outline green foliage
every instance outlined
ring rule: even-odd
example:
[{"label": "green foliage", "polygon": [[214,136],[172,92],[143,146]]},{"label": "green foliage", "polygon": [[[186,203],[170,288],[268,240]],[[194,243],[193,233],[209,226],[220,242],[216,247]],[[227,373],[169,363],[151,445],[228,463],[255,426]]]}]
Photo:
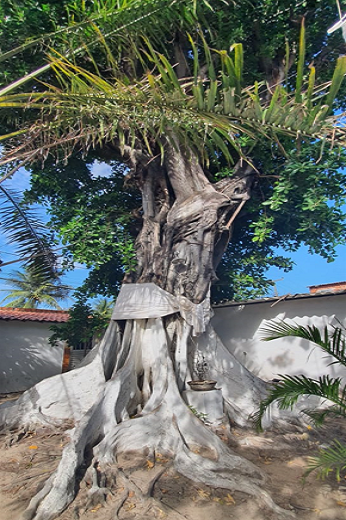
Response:
[{"label": "green foliage", "polygon": [[107,300],[106,298],[99,298],[93,307],[94,312],[98,314],[98,315],[107,319],[110,320],[112,315],[114,305],[114,301]]},{"label": "green foliage", "polygon": [[314,143],[306,146],[301,150],[292,150],[284,164],[277,163],[276,169],[268,174],[273,175],[275,180],[271,179],[269,187],[265,187],[266,181],[264,176],[262,187],[267,196],[263,202],[258,221],[252,224],[255,240],[260,242],[266,239],[271,233],[275,233],[279,222],[284,228],[281,237],[281,244],[287,251],[295,251],[301,243],[308,244],[310,253],[319,253],[329,261],[335,259],[335,247],[339,244],[345,244],[346,218],[344,211],[346,192],[346,178],[342,170],[346,164],[345,150],[340,148],[322,151]]},{"label": "green foliage", "polygon": [[[219,280],[213,289],[214,299],[259,297],[271,286],[264,273],[268,266],[275,265],[287,270],[292,264],[276,252],[277,247],[293,252],[302,244],[308,245],[311,253],[322,254],[329,262],[334,259],[336,245],[345,243],[346,229],[342,205],[345,199],[345,174],[339,169],[345,166],[345,152],[336,147],[331,151],[327,142],[334,134],[323,131],[327,120],[332,124],[330,105],[334,97],[334,107],[345,106],[345,86],[340,84],[345,60],[336,61],[346,50],[340,31],[326,38],[326,28],[334,22],[337,14],[334,0],[292,3],[285,0],[263,0],[255,5],[249,2],[235,4],[216,1],[209,6],[207,2],[153,0],[137,1],[76,2],[66,10],[65,3],[48,0],[44,4],[29,1],[13,7],[12,2],[3,1],[0,10],[4,40],[2,70],[10,82],[18,78],[22,71],[35,73],[42,65],[41,76],[45,82],[34,84],[37,104],[47,102],[49,132],[63,141],[69,128],[76,139],[60,147],[58,158],[69,155],[80,137],[85,148],[84,158],[73,156],[65,166],[53,164],[49,155],[42,173],[37,167],[30,198],[50,205],[52,226],[64,241],[66,266],[75,261],[86,263],[92,270],[83,290],[84,294],[116,294],[123,274],[134,269],[134,239],[140,227],[140,203],[136,194],[123,184],[124,176],[120,172],[116,181],[89,179],[81,172],[84,159],[87,171],[94,159],[109,161],[113,140],[122,146],[131,141],[126,128],[146,152],[159,155],[172,127],[180,140],[205,153],[206,174],[212,179],[233,174],[229,163],[244,155],[256,167],[258,174],[251,201],[247,203],[233,226],[232,241],[218,270]],[[6,124],[16,127],[25,120],[28,127],[38,112],[34,110],[21,112],[16,103],[22,102],[20,89],[28,88],[26,81],[19,86],[18,96],[4,101],[12,106],[1,110]],[[179,76],[176,51],[178,46],[186,62],[185,79]],[[59,77],[54,76],[44,54],[48,49]],[[326,139],[324,147],[308,136],[315,132]],[[35,145],[26,127],[25,146]],[[38,92],[47,89],[48,82],[52,90],[44,100]],[[55,121],[49,111],[56,95]],[[5,53],[18,44],[22,51],[15,50],[11,57]],[[295,60],[298,41],[300,46],[299,60]],[[52,48],[70,60],[62,59]],[[117,155],[119,171],[122,159]],[[336,69],[333,85],[329,83]],[[14,16],[13,9],[23,14]],[[56,128],[57,120],[64,129]],[[305,31],[300,30],[305,19]]]},{"label": "green foliage", "polygon": [[[64,56],[77,57],[84,62],[106,68],[117,60],[119,64],[126,54],[131,55],[126,60],[131,67],[132,50],[136,48],[143,35],[160,46],[178,29],[187,29],[195,24],[198,12],[202,21],[204,9],[211,10],[206,1],[196,3],[189,0],[180,0],[176,3],[169,0],[136,0],[76,1],[72,3],[68,1],[45,0],[45,4],[35,0],[14,3],[10,0],[5,0],[0,8],[0,34],[4,43],[0,57],[0,62],[6,62],[2,75],[9,81],[15,81],[19,88],[33,78],[50,72],[51,65],[46,63],[46,55],[53,48]],[[99,49],[106,50],[106,55]]]},{"label": "green foliage", "polygon": [[[16,108],[34,111],[39,110],[41,114],[27,129],[21,129],[16,133],[21,145],[9,149],[0,163],[45,159],[48,153],[55,153],[60,160],[69,158],[78,147],[87,150],[107,145],[118,139],[121,152],[126,145],[135,146],[136,139],[142,142],[149,156],[164,155],[164,142],[168,141],[175,146],[179,143],[192,150],[208,163],[208,148],[210,154],[221,153],[227,161],[233,162],[233,152],[246,157],[238,141],[238,135],[247,136],[257,141],[263,138],[282,145],[279,141],[280,134],[300,141],[301,138],[342,143],[344,139],[344,128],[338,124],[338,117],[328,116],[329,108],[337,94],[346,71],[346,57],[339,58],[329,88],[318,86],[299,95],[299,100],[281,85],[276,86],[269,102],[264,102],[259,90],[260,84],[240,90],[243,57],[241,44],[233,46],[232,54],[222,50],[217,53],[220,57],[219,68],[215,67],[212,55],[201,33],[204,55],[207,65],[206,79],[200,80],[200,69],[198,60],[193,78],[180,79],[175,70],[164,55],[155,51],[148,40],[144,39],[144,50],[137,50],[137,59],[154,70],[130,79],[128,74],[119,70],[114,58],[111,81],[104,79],[95,63],[95,74],[58,55],[51,57],[53,69],[60,88],[50,84],[46,91],[13,94],[7,89],[0,91],[2,109]],[[203,155],[203,143],[208,147]]]},{"label": "green foliage", "polygon": [[71,347],[76,347],[82,342],[86,343],[96,337],[100,337],[104,332],[109,322],[112,309],[112,303],[105,300],[99,300],[93,308],[86,300],[83,294],[79,293],[75,304],[69,309],[69,320],[65,323],[57,325],[53,325],[49,328],[54,332],[50,338],[50,342],[53,346],[59,340],[67,341]]},{"label": "green foliage", "polygon": [[[272,84],[279,83],[278,72],[280,65],[284,64],[284,81],[293,91],[296,87],[297,77],[297,63],[292,62],[292,55],[296,50],[302,20],[305,20],[305,63],[313,63],[317,74],[322,82],[330,80],[330,66],[340,54],[345,54],[345,44],[342,38],[341,31],[337,31],[330,37],[326,38],[326,29],[334,23],[338,17],[336,5],[333,0],[322,0],[292,3],[288,0],[266,0],[255,3],[249,2],[237,3],[226,8],[221,5],[214,6],[216,16],[210,17],[210,25],[212,32],[212,45],[217,48],[226,48],[234,43],[242,42],[244,46],[244,53],[247,58],[247,65],[244,70],[247,84],[253,84],[255,80],[267,79]],[[343,86],[343,97],[346,90]]]},{"label": "green foliage", "polygon": [[[100,294],[114,297],[118,292],[124,273],[134,268],[134,240],[140,228],[140,216],[138,212],[141,202],[138,192],[124,185],[126,169],[123,164],[115,160],[110,160],[102,165],[95,162],[92,154],[87,162],[79,156],[72,158],[67,165],[46,164],[42,174],[42,168],[35,169],[32,175],[32,186],[30,191],[25,194],[27,203],[36,201],[47,206],[51,219],[48,224],[62,240],[64,246],[65,269],[73,268],[73,260],[87,265],[91,271],[84,285],[83,293],[89,296]],[[102,175],[97,175],[97,167]]]},{"label": "green foliage", "polygon": [[[28,46],[27,50],[23,49],[21,54],[17,53],[15,59],[11,59],[11,54],[6,65],[0,69],[0,83],[5,84],[25,74],[31,72],[32,68],[42,63],[42,53],[37,51],[42,45],[42,35],[48,33],[52,33],[67,22],[67,7],[70,0],[18,0],[14,1],[8,0],[2,0],[0,7],[0,30],[1,54],[9,53],[22,44]],[[29,42],[37,40],[34,47],[29,47]],[[36,49],[36,53],[31,51]]]},{"label": "green foliage", "polygon": [[[100,215],[97,209],[95,213],[88,211],[88,223],[87,233],[85,233],[85,214],[80,208],[77,215],[69,221],[67,225],[60,228],[58,233],[61,235],[63,244],[74,243],[74,253],[77,258],[84,259],[87,267],[102,265],[110,261],[115,253],[119,253],[119,258],[124,269],[124,272],[131,272],[136,267],[136,260],[133,240],[124,229],[124,223],[119,219],[115,222],[105,221],[103,215]],[[84,241],[79,240],[82,235],[87,235]]]},{"label": "green foliage", "polygon": [[51,248],[53,241],[50,233],[47,227],[38,217],[35,211],[33,211],[25,201],[20,199],[12,190],[6,189],[0,183],[0,200],[1,206],[0,213],[1,219],[0,224],[0,228],[7,242],[15,246],[17,254],[25,261],[25,265],[30,272],[35,273],[43,279],[48,279],[56,277],[56,258]]},{"label": "green foliage", "polygon": [[305,472],[305,476],[316,470],[318,472],[318,476],[323,479],[327,478],[330,474],[335,472],[335,478],[339,483],[346,470],[346,446],[335,439],[327,449],[320,450],[318,457],[309,457],[308,462],[308,467]]},{"label": "green foliage", "polygon": [[199,419],[203,422],[207,422],[207,420],[208,414],[202,413],[203,412],[198,412],[193,406],[189,406],[190,411]]},{"label": "green foliage", "polygon": [[[280,375],[281,380],[270,388],[267,398],[262,401],[258,411],[253,416],[257,429],[261,430],[261,423],[264,415],[270,406],[275,402],[280,409],[292,409],[301,396],[317,396],[332,403],[330,407],[319,410],[303,410],[313,420],[317,426],[322,424],[326,418],[333,416],[346,418],[346,387],[339,378],[333,378],[327,375],[322,376],[315,380],[302,375],[298,376]],[[305,327],[294,324],[290,324],[283,321],[278,322],[274,321],[260,330],[264,335],[262,339],[266,341],[287,337],[298,337],[312,342],[335,360],[329,364],[340,364],[346,367],[346,329],[342,326],[324,327],[323,332],[313,325]],[[310,458],[306,474],[316,470],[321,478],[327,477],[330,473],[335,471],[336,480],[340,480],[341,472],[346,469],[346,447],[336,439],[331,446],[320,451],[318,456]]]},{"label": "green foliage", "polygon": [[217,270],[218,280],[212,285],[211,292],[213,302],[217,303],[226,300],[242,301],[259,298],[266,294],[273,286],[273,282],[267,278],[266,273],[268,268],[272,266],[278,267],[288,272],[292,267],[292,262],[288,259],[276,253],[275,248],[275,240],[268,240],[259,244],[253,240],[253,236],[248,226],[245,227],[244,222],[251,222],[250,217],[243,216],[235,225],[233,240],[229,245]]},{"label": "green foliage", "polygon": [[335,362],[345,363],[345,339],[343,336],[341,327],[334,327],[332,333],[327,326],[325,326],[322,333],[317,327],[313,326],[300,327],[298,326],[283,322],[272,322],[269,326],[261,328],[261,331],[264,335],[262,339],[264,341],[269,341],[285,337],[297,337],[305,339],[314,343],[324,350],[326,353],[331,355],[338,360]]},{"label": "green foliage", "polygon": [[[345,244],[346,230],[345,210],[346,178],[344,171],[346,164],[345,149],[321,150],[317,143],[307,144],[299,150],[294,147],[288,157],[284,158],[273,148],[269,148],[264,145],[253,148],[252,155],[256,158],[254,163],[258,171],[258,177],[251,198],[235,222],[231,241],[217,271],[218,279],[212,288],[213,301],[228,299],[242,300],[261,297],[269,291],[272,285],[266,274],[268,267],[277,266],[285,272],[290,270],[293,265],[291,261],[283,256],[283,251],[291,252],[297,250],[304,243],[311,254],[319,254],[330,262],[334,260],[336,245]],[[224,167],[221,171],[222,176],[232,175],[232,168]],[[278,246],[281,250],[279,255]]]},{"label": "green foliage", "polygon": [[3,299],[1,303],[10,300],[5,307],[33,308],[37,308],[41,306],[62,310],[58,302],[67,298],[70,288],[62,284],[57,274],[53,279],[43,272],[39,270],[33,270],[28,268],[23,272],[17,271],[13,271],[10,276],[2,279],[11,290],[9,294]]}]

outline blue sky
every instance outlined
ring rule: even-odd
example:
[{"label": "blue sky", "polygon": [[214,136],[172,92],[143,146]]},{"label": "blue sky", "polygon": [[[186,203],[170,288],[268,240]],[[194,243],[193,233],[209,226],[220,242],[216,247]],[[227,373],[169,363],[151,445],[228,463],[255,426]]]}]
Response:
[{"label": "blue sky", "polygon": [[[4,181],[4,186],[13,190],[19,195],[30,187],[30,173],[22,168],[11,179]],[[76,262],[74,270],[67,273],[61,280],[73,289],[79,287],[87,277],[88,271],[86,267]],[[0,307],[2,299],[9,293],[6,283],[2,278],[6,278],[12,271],[21,269],[21,263],[17,262],[7,266],[1,267],[0,276]],[[0,258],[5,263],[10,262],[18,258],[13,247],[7,243],[0,234]],[[111,168],[108,164],[95,161],[91,169],[92,175],[101,177],[109,175]],[[44,221],[47,219],[44,209],[37,205],[35,209],[39,217]],[[69,298],[65,303],[61,303],[61,306],[67,308],[73,303],[73,299]]]},{"label": "blue sky", "polygon": [[289,254],[296,264],[292,271],[285,273],[276,268],[270,268],[268,277],[274,280],[278,280],[276,283],[277,290],[279,295],[304,293],[308,292],[308,286],[342,281],[346,281],[346,246],[339,246],[337,249],[338,257],[334,262],[330,263],[318,255],[312,255],[308,253],[308,248],[304,246],[300,248],[297,252]]},{"label": "blue sky", "polygon": [[[16,173],[12,179],[4,182],[4,186],[11,189],[19,194],[23,193],[30,185],[30,173],[23,168]],[[77,288],[87,276],[87,269],[83,266],[77,264],[74,270],[66,275],[62,281],[73,288]],[[21,263],[18,262],[1,268],[0,277],[0,307],[2,299],[8,294],[8,289],[6,285],[6,281],[2,279],[9,275],[12,271],[21,269]],[[5,263],[15,260],[18,258],[13,247],[7,243],[0,234],[0,258]],[[40,217],[44,220],[45,218],[45,214],[43,210],[41,212],[39,205],[36,208]],[[68,299],[65,303],[61,303],[62,307],[69,307],[72,303],[72,299]]]},{"label": "blue sky", "polygon": [[[271,268],[269,272],[269,278],[275,281],[278,295],[303,293],[308,292],[308,286],[313,285],[343,281],[346,281],[346,246],[341,246],[337,248],[338,256],[334,262],[330,263],[318,255],[313,255],[309,254],[306,247],[301,247],[297,252],[290,255],[295,263],[294,269],[290,273],[285,273],[276,268]],[[30,174],[22,168],[12,179],[6,182],[5,186],[13,189],[19,194],[29,187]],[[73,272],[69,272],[64,278],[64,282],[74,288],[78,287],[83,281],[87,275],[87,270],[84,266],[77,264]],[[12,247],[5,243],[0,235],[0,256],[3,262],[7,262],[17,258]],[[94,175],[107,175],[109,171],[109,166],[99,163],[95,163],[92,171]],[[20,268],[20,263],[16,263],[7,267],[3,267],[0,274],[3,279],[10,271]],[[0,302],[7,293],[5,282],[0,279]],[[271,296],[275,294],[273,289],[268,295]],[[71,304],[71,300],[65,304],[67,306]]]}]

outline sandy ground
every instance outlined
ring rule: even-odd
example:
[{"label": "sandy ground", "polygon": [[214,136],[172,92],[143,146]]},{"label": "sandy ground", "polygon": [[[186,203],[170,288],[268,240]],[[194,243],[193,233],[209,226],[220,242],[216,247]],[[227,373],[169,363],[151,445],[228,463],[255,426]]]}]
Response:
[{"label": "sandy ground", "polygon": [[[321,444],[326,444],[334,438],[346,441],[346,426],[342,420],[335,420],[318,430],[308,429],[287,433],[271,431],[258,435],[251,431],[232,429],[230,436],[226,436],[225,429],[220,428],[218,433],[233,449],[259,466],[268,476],[266,489],[280,506],[293,511],[299,520],[346,520],[346,479],[339,484],[332,478],[322,481],[310,475],[303,486],[302,479],[308,456],[314,455]],[[124,471],[144,492],[149,481],[158,473],[162,474],[155,484],[153,492],[154,500],[149,508],[142,505],[131,492],[119,514],[120,519],[147,520],[157,518],[197,520],[275,520],[277,515],[261,508],[254,499],[240,493],[231,493],[222,489],[213,489],[187,480],[182,476],[171,471],[168,461],[157,455],[155,462],[143,459],[125,458],[120,462]],[[67,440],[63,434],[49,434],[43,430],[24,436],[9,446],[9,436],[0,437],[0,520],[19,520],[30,498],[40,488],[59,462],[63,447]],[[114,487],[104,503],[87,504],[85,499],[88,483],[83,483],[80,495],[61,516],[61,520],[115,520],[114,507],[124,490],[121,486]]]}]

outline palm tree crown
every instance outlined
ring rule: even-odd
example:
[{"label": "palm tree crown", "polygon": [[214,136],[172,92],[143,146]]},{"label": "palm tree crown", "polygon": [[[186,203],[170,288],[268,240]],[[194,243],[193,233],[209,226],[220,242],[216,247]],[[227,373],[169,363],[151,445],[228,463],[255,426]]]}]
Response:
[{"label": "palm tree crown", "polygon": [[61,284],[58,278],[47,278],[40,272],[27,269],[23,272],[19,271],[13,271],[10,277],[6,278],[2,278],[12,290],[2,301],[3,302],[10,300],[6,305],[8,307],[37,308],[43,305],[52,308],[59,310],[61,309],[58,300],[66,299],[69,291],[68,287]]},{"label": "palm tree crown", "polygon": [[111,301],[106,298],[100,298],[95,304],[92,309],[101,316],[108,319],[111,319],[113,309],[114,305],[114,301]]}]

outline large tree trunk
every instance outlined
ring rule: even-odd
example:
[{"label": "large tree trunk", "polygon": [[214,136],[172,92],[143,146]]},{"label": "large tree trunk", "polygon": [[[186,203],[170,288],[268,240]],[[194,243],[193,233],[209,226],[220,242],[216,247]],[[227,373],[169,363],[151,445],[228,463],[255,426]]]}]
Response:
[{"label": "large tree trunk", "polygon": [[[199,355],[205,359],[208,366],[209,377],[214,377],[222,388],[225,409],[232,420],[242,426],[248,424],[250,415],[254,412],[265,393],[264,382],[251,374],[226,350],[208,322],[211,315],[209,296],[211,283],[216,279],[215,271],[231,238],[233,220],[245,202],[250,198],[255,172],[247,163],[238,162],[233,176],[212,184],[207,178],[200,164],[192,152],[185,154],[167,143],[163,164],[158,160],[152,161],[143,169],[137,168],[136,181],[142,192],[143,208],[143,226],[136,243],[138,264],[136,273],[127,278],[127,282],[140,284],[153,283],[177,298],[184,298],[203,308],[204,322],[199,331],[198,338],[193,339],[194,331],[188,333],[187,344],[184,351],[186,372],[182,375],[177,373],[181,391],[185,388],[188,376],[196,377],[194,366]],[[178,333],[173,350],[177,349],[182,332]],[[137,317],[129,314],[121,318]]]},{"label": "large tree trunk", "polygon": [[83,367],[40,383],[23,395],[17,403],[4,406],[0,411],[0,421],[9,429],[17,428],[32,429],[39,423],[54,427],[74,423],[69,444],[64,450],[60,465],[41,490],[32,500],[26,513],[25,519],[49,520],[59,515],[74,498],[78,482],[77,475],[88,451],[94,454],[88,470],[94,474],[90,495],[104,494],[114,478],[126,485],[124,475],[116,464],[122,452],[135,452],[151,459],[158,453],[170,459],[176,470],[189,478],[209,485],[246,492],[256,497],[281,516],[292,515],[277,507],[263,489],[264,477],[254,465],[231,452],[216,435],[193,414],[181,396],[187,382],[194,374],[196,356],[201,355],[209,367],[209,377],[216,379],[222,392],[226,415],[239,424],[247,424],[249,416],[256,408],[265,391],[265,384],[250,373],[225,349],[208,322],[210,284],[215,278],[215,269],[230,238],[233,219],[240,207],[249,197],[254,173],[248,165],[238,166],[233,177],[211,185],[193,154],[186,155],[168,144],[163,163],[152,161],[142,168],[138,167],[135,177],[143,196],[143,227],[137,240],[138,270],[126,282],[138,284],[154,284],[178,302],[184,311],[160,312],[152,309],[146,314],[138,301],[139,312],[128,308],[117,310],[115,316],[126,317],[126,322],[112,321],[100,346],[89,355]]},{"label": "large tree trunk", "polygon": [[247,163],[243,166],[238,165],[232,178],[224,179],[213,185],[209,182],[196,158],[191,153],[187,156],[178,152],[171,146],[167,146],[164,164],[152,162],[137,180],[141,187],[143,202],[143,227],[137,241],[138,268],[135,279],[136,283],[153,282],[175,296],[184,296],[194,303],[200,303],[208,294],[211,284],[216,277],[215,270],[231,237],[231,218],[237,208],[249,198],[254,175],[253,169]]}]

